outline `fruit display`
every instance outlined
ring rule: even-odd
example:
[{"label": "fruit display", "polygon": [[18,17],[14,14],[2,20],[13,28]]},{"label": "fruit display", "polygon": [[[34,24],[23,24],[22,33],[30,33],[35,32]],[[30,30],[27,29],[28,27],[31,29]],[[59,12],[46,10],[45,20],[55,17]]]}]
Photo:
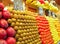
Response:
[{"label": "fruit display", "polygon": [[[39,1],[35,0],[29,0],[31,1],[27,0],[26,0],[26,4],[32,8],[38,9],[39,7],[43,6]],[[41,2],[43,3],[42,0]]]},{"label": "fruit display", "polygon": [[16,39],[12,37],[8,37],[6,41],[7,41],[7,44],[16,44]]},{"label": "fruit display", "polygon": [[4,40],[0,40],[0,44],[6,44],[8,43]]},{"label": "fruit display", "polygon": [[48,20],[50,26],[50,30],[52,34],[54,42],[54,44],[58,44],[56,43],[59,42],[60,38],[58,35],[58,33],[54,23],[54,19],[52,17],[48,17],[47,15],[46,19]]},{"label": "fruit display", "polygon": [[44,8],[42,9],[47,9],[51,11],[56,13],[57,11],[58,13],[58,8],[51,3],[47,2],[49,1],[40,0],[36,1],[38,0],[29,0],[31,1],[27,0],[26,1],[26,3],[27,5],[37,9],[40,7]]},{"label": "fruit display", "polygon": [[8,27],[6,30],[8,36],[11,37],[15,36],[16,32],[12,27]]},{"label": "fruit display", "polygon": [[50,3],[47,1],[45,1],[44,8],[56,13],[57,11],[58,13],[58,8],[51,3]]},{"label": "fruit display", "polygon": [[57,7],[50,3],[49,6],[49,10],[56,13],[57,12],[59,11]]},{"label": "fruit display", "polygon": [[56,28],[58,32],[59,38],[60,36],[60,22],[58,18],[54,18],[55,21],[54,22]]},{"label": "fruit display", "polygon": [[54,41],[51,34],[49,26],[49,23],[45,17],[41,16],[37,16],[36,18],[38,27],[39,32],[42,43],[43,44],[54,44]]},{"label": "fruit display", "polygon": [[44,0],[38,0],[41,4],[45,4]]},{"label": "fruit display", "polygon": [[8,23],[5,19],[1,19],[0,22],[0,26],[3,28],[7,28],[8,27]]},{"label": "fruit display", "polygon": [[4,39],[7,35],[7,32],[4,30],[6,29],[0,28],[0,39]]},{"label": "fruit display", "polygon": [[[5,10],[3,3],[0,3],[0,44],[57,44],[60,40],[60,23],[58,19],[56,18],[48,17],[48,14],[47,16],[43,15],[45,16],[40,16],[39,13],[35,12],[37,13],[26,10],[24,11],[16,10],[12,7],[7,6]],[[37,9],[41,7],[42,9],[43,7],[43,11],[46,10],[50,10],[48,11],[55,12],[55,14],[58,10],[59,9],[52,4],[47,1],[41,0],[36,1],[38,0],[25,0],[26,2],[26,6],[30,6],[28,7],[32,6],[30,7],[35,8]]]},{"label": "fruit display", "polygon": [[[12,16],[9,20],[8,18],[8,22],[11,26],[12,27],[16,30],[16,35],[15,36],[16,40],[16,44],[41,44],[41,42],[39,36],[38,29],[36,24],[36,20],[34,16],[30,15],[29,14],[32,12],[29,13],[29,11],[27,15],[27,12],[26,14],[27,11],[24,12],[19,11],[18,13],[18,9],[16,12],[16,10],[12,10],[11,13],[12,15],[10,16]],[[14,34],[12,36],[15,34],[14,29],[13,32],[10,32]],[[12,30],[10,27],[11,31],[12,31]],[[9,28],[8,27],[8,29],[9,29]]]},{"label": "fruit display", "polygon": [[12,27],[11,28],[7,20],[12,17],[11,16],[11,15],[9,11],[5,10],[4,11],[4,6],[1,2],[0,5],[0,44],[16,44],[16,40],[14,36],[15,36],[16,32]]},{"label": "fruit display", "polygon": [[2,3],[0,3],[0,10],[2,11],[4,8],[4,4]]},{"label": "fruit display", "polygon": [[3,18],[6,19],[10,18],[10,16],[11,16],[9,11],[3,10]]}]

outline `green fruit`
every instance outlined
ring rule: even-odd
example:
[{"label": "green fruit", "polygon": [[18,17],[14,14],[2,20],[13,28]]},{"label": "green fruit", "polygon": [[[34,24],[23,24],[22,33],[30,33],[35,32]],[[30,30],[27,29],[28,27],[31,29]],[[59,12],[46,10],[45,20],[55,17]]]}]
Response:
[{"label": "green fruit", "polygon": [[23,33],[24,36],[26,36],[26,33]]},{"label": "green fruit", "polygon": [[22,41],[23,39],[19,37],[18,40],[18,41]]},{"label": "green fruit", "polygon": [[18,15],[18,18],[21,19],[21,15]]},{"label": "green fruit", "polygon": [[15,38],[17,39],[21,36],[19,34],[16,34]]},{"label": "green fruit", "polygon": [[22,29],[21,25],[20,27],[19,25],[19,29]]},{"label": "green fruit", "polygon": [[18,44],[22,44],[19,42],[15,43]]},{"label": "green fruit", "polygon": [[23,40],[26,40],[26,37],[23,37]]},{"label": "green fruit", "polygon": [[20,19],[17,19],[17,22],[20,22]]},{"label": "green fruit", "polygon": [[20,26],[24,24],[23,23],[19,23]]},{"label": "green fruit", "polygon": [[11,21],[16,22],[16,19],[14,18],[11,19],[13,20]]},{"label": "green fruit", "polygon": [[24,30],[25,34],[27,31],[28,30]]},{"label": "green fruit", "polygon": [[13,14],[11,12],[11,18],[13,18]]},{"label": "green fruit", "polygon": [[16,22],[16,26],[19,26],[20,23],[18,22]]},{"label": "green fruit", "polygon": [[28,14],[23,12],[17,11],[14,10],[13,13],[14,14],[12,18],[7,21],[12,24],[10,25],[13,26],[16,31],[16,36],[15,37],[17,41],[17,43],[15,44],[40,44],[39,41],[40,43],[39,38],[38,29],[35,28],[37,28],[36,23],[35,17],[31,16]]},{"label": "green fruit", "polygon": [[18,15],[16,14],[14,14],[14,18],[18,19]]},{"label": "green fruit", "polygon": [[17,33],[20,34],[21,32],[21,30],[17,30]]},{"label": "green fruit", "polygon": [[25,39],[25,43],[28,43],[27,39],[26,41]]},{"label": "green fruit", "polygon": [[32,41],[28,39],[28,42]]},{"label": "green fruit", "polygon": [[12,21],[11,26],[15,26],[15,22],[13,22]]},{"label": "green fruit", "polygon": [[14,26],[14,29],[17,30],[19,29],[18,26]]},{"label": "green fruit", "polygon": [[26,42],[23,41],[20,43],[24,44]]},{"label": "green fruit", "polygon": [[12,23],[12,20],[10,19],[8,19],[8,23]]}]

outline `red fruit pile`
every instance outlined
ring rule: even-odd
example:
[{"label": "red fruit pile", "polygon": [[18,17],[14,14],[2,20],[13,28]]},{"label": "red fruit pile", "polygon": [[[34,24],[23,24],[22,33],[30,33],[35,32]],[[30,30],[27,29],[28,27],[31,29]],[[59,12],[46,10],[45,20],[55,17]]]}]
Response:
[{"label": "red fruit pile", "polygon": [[0,26],[3,28],[7,28],[8,26],[8,22],[4,19],[0,19]]},{"label": "red fruit pile", "polygon": [[14,29],[12,27],[8,27],[6,31],[8,36],[11,37],[15,36],[15,32],[16,33]]},{"label": "red fruit pile", "polygon": [[6,41],[7,41],[7,44],[16,44],[16,40],[14,38],[10,37],[8,37]]},{"label": "red fruit pile", "polygon": [[4,11],[4,6],[1,2],[0,4],[0,44],[16,44],[16,39],[14,37],[16,33],[16,31],[11,27],[9,25],[7,21],[7,18],[8,20],[11,16],[9,11],[5,10]]},{"label": "red fruit pile", "polygon": [[1,12],[4,8],[4,4],[2,3],[0,3],[0,10]]},{"label": "red fruit pile", "polygon": [[6,40],[0,40],[0,44],[7,44]]},{"label": "red fruit pile", "polygon": [[50,31],[49,24],[45,17],[41,16],[37,16],[36,19],[38,23],[37,23],[40,36],[40,38],[42,42],[42,44],[54,44],[54,42]]},{"label": "red fruit pile", "polygon": [[0,39],[4,39],[7,35],[7,32],[4,30],[6,29],[0,28]]}]

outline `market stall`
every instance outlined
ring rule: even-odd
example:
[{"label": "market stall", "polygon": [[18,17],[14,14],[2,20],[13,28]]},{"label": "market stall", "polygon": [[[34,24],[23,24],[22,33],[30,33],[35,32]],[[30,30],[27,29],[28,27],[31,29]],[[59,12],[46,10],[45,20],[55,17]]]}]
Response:
[{"label": "market stall", "polygon": [[60,42],[60,22],[57,16],[56,17],[56,13],[60,10],[56,7],[58,6],[56,6],[52,3],[51,2],[50,0],[48,1],[40,0],[36,1],[38,0],[29,0],[31,1],[27,0],[17,0],[19,1],[15,0],[12,2],[10,1],[12,0],[8,1],[4,1],[6,0],[2,1],[1,0],[0,7],[0,43],[3,44],[59,44]]}]

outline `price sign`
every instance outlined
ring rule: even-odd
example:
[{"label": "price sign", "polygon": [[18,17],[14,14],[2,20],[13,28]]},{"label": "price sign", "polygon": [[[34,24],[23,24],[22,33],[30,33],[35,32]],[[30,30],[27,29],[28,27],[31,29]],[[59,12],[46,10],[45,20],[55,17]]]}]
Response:
[{"label": "price sign", "polygon": [[14,8],[15,10],[19,10],[23,11],[25,8],[24,9],[25,6],[23,2],[23,0],[14,0]]},{"label": "price sign", "polygon": [[57,18],[55,16],[55,13],[53,11],[52,14],[53,18]]},{"label": "price sign", "polygon": [[43,8],[39,7],[39,14],[42,15],[43,15],[43,12],[44,14]]},{"label": "price sign", "polygon": [[60,40],[59,42],[56,44],[60,44]]},{"label": "price sign", "polygon": [[51,11],[49,9],[49,16],[51,16]]}]

